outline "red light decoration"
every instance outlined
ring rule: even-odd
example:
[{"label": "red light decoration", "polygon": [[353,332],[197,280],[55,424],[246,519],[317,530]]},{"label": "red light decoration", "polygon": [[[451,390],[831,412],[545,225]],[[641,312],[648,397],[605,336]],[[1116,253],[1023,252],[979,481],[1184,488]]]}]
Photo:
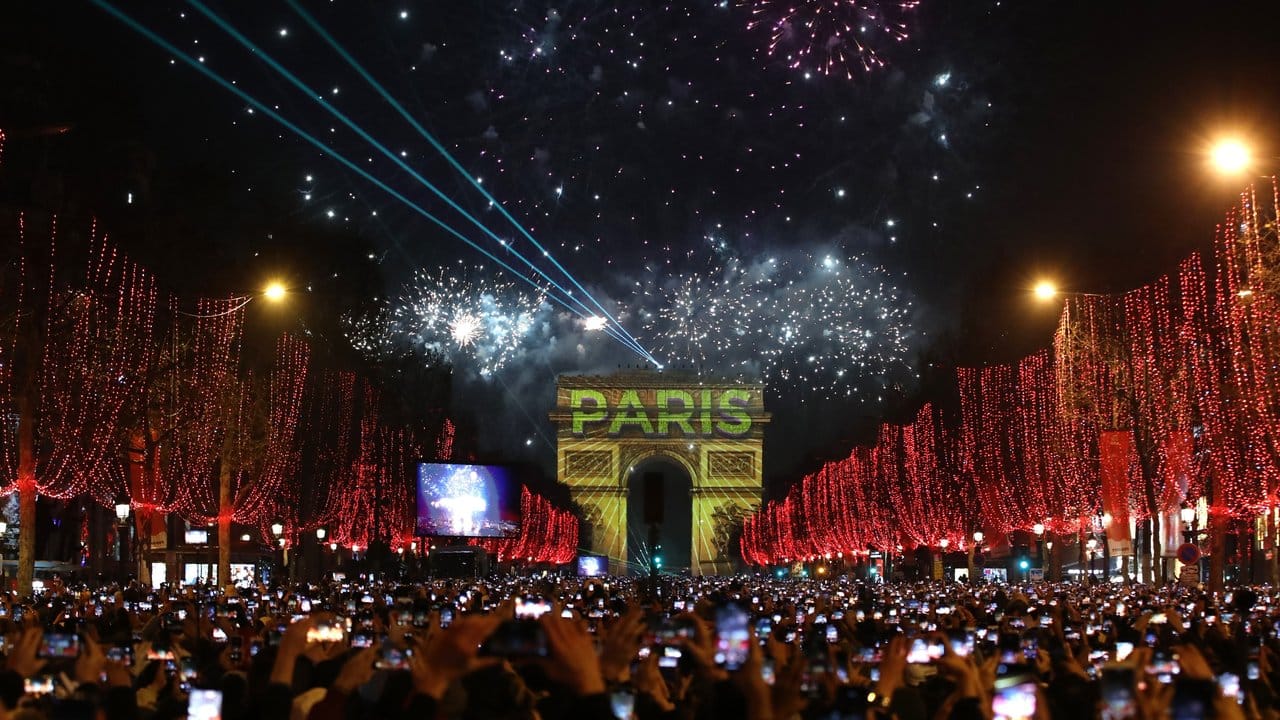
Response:
[{"label": "red light decoration", "polygon": [[522,489],[521,501],[522,523],[519,538],[480,538],[471,540],[471,544],[482,547],[488,552],[496,554],[500,562],[517,561],[557,564],[564,564],[572,561],[576,554],[578,542],[578,520],[572,513],[554,507],[549,501],[529,491],[527,487]]},{"label": "red light decoration", "polygon": [[[926,406],[908,426],[883,425],[876,443],[803,478],[783,500],[766,505],[745,521],[741,550],[748,563],[768,564],[875,547],[948,544],[961,548],[974,529],[982,529],[993,543],[1003,534],[1044,523],[1051,532],[1075,532],[1099,512],[1104,464],[1121,537],[1129,530],[1124,513],[1137,520],[1173,511],[1187,499],[1208,495],[1215,515],[1247,518],[1280,504],[1280,306],[1276,268],[1266,265],[1276,250],[1280,186],[1273,180],[1265,201],[1251,188],[1219,229],[1213,255],[1214,278],[1210,281],[1197,255],[1183,261],[1176,274],[1116,296],[1073,296],[1067,300],[1051,347],[1014,364],[957,370],[960,418],[947,418]],[[1102,435],[1125,439],[1120,452],[1101,451]]]}]

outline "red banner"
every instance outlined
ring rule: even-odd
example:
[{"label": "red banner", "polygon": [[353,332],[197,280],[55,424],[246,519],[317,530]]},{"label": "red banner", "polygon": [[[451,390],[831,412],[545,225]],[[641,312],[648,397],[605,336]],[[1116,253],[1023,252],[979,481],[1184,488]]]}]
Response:
[{"label": "red banner", "polygon": [[1135,453],[1133,437],[1130,431],[1102,431],[1099,441],[1103,510],[1112,517],[1106,530],[1114,553],[1117,545],[1128,545],[1131,541],[1128,504],[1129,496],[1129,472]]}]

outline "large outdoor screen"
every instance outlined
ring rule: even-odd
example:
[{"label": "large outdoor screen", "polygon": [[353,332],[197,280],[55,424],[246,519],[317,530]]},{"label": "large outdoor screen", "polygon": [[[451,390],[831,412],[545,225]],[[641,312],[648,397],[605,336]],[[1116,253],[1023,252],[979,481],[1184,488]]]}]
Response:
[{"label": "large outdoor screen", "polygon": [[513,469],[503,466],[432,463],[424,462],[417,465],[417,506],[416,533],[420,535],[464,537],[518,537],[520,529],[520,484]]}]

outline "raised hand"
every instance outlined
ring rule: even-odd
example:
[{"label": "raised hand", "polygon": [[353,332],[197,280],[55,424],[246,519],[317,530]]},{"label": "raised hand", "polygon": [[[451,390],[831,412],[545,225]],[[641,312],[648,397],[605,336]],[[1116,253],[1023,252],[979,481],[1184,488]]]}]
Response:
[{"label": "raised hand", "polygon": [[604,633],[599,659],[600,668],[603,676],[607,682],[624,682],[629,678],[631,662],[637,655],[645,634],[645,621],[643,609],[634,606]]},{"label": "raised hand", "polygon": [[604,679],[591,637],[581,625],[570,620],[548,615],[542,616],[539,621],[546,632],[551,660],[543,665],[553,679],[569,687],[580,696],[602,693],[605,689]]},{"label": "raised hand", "polygon": [[479,616],[469,615],[456,619],[449,628],[431,632],[430,637],[418,644],[410,661],[410,668],[415,689],[420,693],[439,699],[455,680],[492,661],[476,660],[479,646],[501,622],[501,617],[497,615]]},{"label": "raised hand", "polygon": [[369,681],[373,675],[377,653],[374,648],[364,648],[350,657],[344,664],[333,684],[333,689],[345,695],[351,695],[355,690]]},{"label": "raised hand", "polygon": [[33,677],[45,667],[46,661],[38,657],[38,649],[42,641],[43,633],[39,628],[29,627],[19,635],[13,650],[6,660],[8,669],[25,678]]}]

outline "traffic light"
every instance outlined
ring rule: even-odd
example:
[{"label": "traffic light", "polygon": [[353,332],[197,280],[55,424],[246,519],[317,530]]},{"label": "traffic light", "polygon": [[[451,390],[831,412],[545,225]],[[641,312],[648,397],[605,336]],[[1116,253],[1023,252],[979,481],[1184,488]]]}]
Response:
[{"label": "traffic light", "polygon": [[1021,558],[1018,563],[1020,569],[1024,571],[1028,570],[1030,567],[1030,561],[1026,558]]}]

